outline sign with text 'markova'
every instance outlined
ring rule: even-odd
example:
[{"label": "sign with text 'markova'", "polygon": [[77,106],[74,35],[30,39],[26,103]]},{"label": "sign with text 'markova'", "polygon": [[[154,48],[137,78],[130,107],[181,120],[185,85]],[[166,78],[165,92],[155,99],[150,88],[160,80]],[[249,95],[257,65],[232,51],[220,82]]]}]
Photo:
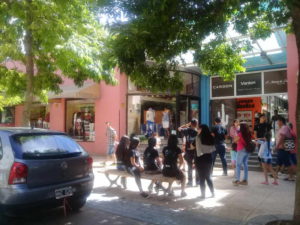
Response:
[{"label": "sign with text 'markova'", "polygon": [[212,97],[227,97],[234,96],[234,81],[224,81],[222,78],[218,77],[213,77],[211,80]]},{"label": "sign with text 'markova'", "polygon": [[275,71],[265,72],[264,75],[264,92],[265,94],[278,93],[286,93],[287,91],[287,71],[285,70],[283,71]]},{"label": "sign with text 'markova'", "polygon": [[238,75],[236,77],[236,85],[237,93],[236,91],[237,96],[250,95],[258,95],[262,94],[262,88],[261,73],[254,73],[250,74]]}]

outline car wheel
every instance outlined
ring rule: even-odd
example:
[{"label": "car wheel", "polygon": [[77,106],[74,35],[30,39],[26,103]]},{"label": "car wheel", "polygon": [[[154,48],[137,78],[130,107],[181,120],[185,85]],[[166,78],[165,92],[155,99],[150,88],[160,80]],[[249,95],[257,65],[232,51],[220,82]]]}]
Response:
[{"label": "car wheel", "polygon": [[87,198],[88,197],[77,197],[70,199],[69,203],[72,210],[76,212],[77,211],[78,211],[85,205]]}]

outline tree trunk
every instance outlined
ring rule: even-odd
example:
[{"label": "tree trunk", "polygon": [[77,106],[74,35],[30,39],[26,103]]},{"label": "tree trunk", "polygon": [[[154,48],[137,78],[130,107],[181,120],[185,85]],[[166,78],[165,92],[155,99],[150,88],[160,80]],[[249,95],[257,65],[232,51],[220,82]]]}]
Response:
[{"label": "tree trunk", "polygon": [[31,14],[30,9],[31,0],[27,0],[27,11],[26,15],[27,17],[26,32],[25,36],[24,43],[26,54],[26,89],[23,116],[22,125],[25,126],[29,126],[30,124],[31,107],[33,102],[33,87],[34,69],[34,65],[33,44],[33,39],[31,31],[30,26],[32,22],[32,18]]},{"label": "tree trunk", "polygon": [[[292,19],[292,24],[295,34],[298,53],[298,66],[297,87],[297,98],[296,115],[296,119],[297,139],[297,157],[298,163],[299,165],[300,161],[300,84],[299,80],[300,62],[300,9],[299,5],[295,4],[294,3],[294,7],[291,9]],[[296,185],[295,198],[294,219],[294,223],[296,224],[300,224],[300,166],[298,165],[297,168]]]}]

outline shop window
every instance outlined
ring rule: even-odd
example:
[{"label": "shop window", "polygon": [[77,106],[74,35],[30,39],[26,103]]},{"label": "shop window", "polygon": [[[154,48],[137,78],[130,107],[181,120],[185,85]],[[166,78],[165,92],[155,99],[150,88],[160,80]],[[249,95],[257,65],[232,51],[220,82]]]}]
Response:
[{"label": "shop window", "polygon": [[35,104],[34,103],[31,109],[30,122],[32,127],[39,128],[47,129],[49,128],[50,116],[49,109],[49,105]]},{"label": "shop window", "polygon": [[180,94],[187,95],[199,96],[199,76],[194,75],[189,73],[182,73],[183,89]]},{"label": "shop window", "polygon": [[8,125],[10,124],[14,124],[14,118],[15,120],[14,116],[15,112],[14,114],[14,108],[12,107],[6,107],[1,111],[0,112],[0,124]]},{"label": "shop window", "polygon": [[136,95],[132,96],[128,96],[128,133],[149,136],[156,132],[160,136],[166,136],[170,131],[174,129],[175,125],[175,110],[176,106],[174,97],[164,96],[157,97],[151,96],[145,96]]},{"label": "shop window", "polygon": [[95,105],[93,101],[85,100],[68,100],[66,106],[67,108],[66,113],[67,111],[66,120],[66,130],[70,136],[77,140],[86,141],[95,141],[95,129],[94,125],[95,111]]}]

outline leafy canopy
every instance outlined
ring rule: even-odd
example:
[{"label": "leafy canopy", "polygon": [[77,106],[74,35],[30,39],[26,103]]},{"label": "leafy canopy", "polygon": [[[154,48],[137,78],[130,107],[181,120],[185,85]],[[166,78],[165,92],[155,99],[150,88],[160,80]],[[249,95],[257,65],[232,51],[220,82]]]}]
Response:
[{"label": "leafy canopy", "polygon": [[[181,88],[179,75],[168,74],[168,70],[175,70],[182,62],[179,56],[189,51],[194,52],[194,61],[201,68],[204,73],[222,76],[226,79],[231,79],[236,72],[244,71],[243,65],[244,61],[242,57],[241,52],[250,50],[251,43],[244,41],[227,40],[226,32],[231,29],[242,35],[250,35],[252,39],[267,38],[274,27],[286,25],[290,16],[287,6],[288,1],[276,0],[263,0],[257,1],[245,0],[122,0],[113,0],[109,1],[101,1],[103,9],[101,13],[112,15],[109,26],[113,38],[109,42],[112,58],[116,58],[116,64],[138,85],[154,90],[177,90]],[[118,18],[120,11],[128,19],[124,22]]]},{"label": "leafy canopy", "polygon": [[69,78],[73,79],[77,85],[82,85],[85,80],[91,79],[97,82],[103,80],[109,84],[116,84],[116,81],[112,75],[113,71],[105,55],[107,51],[105,43],[107,36],[104,30],[99,23],[94,10],[96,5],[90,0],[22,0],[18,1],[10,0],[1,0],[0,5],[0,85],[1,90],[0,97],[0,106],[12,104],[20,102],[26,90],[26,73],[18,67],[7,69],[5,65],[9,62],[16,62],[26,65],[26,56],[25,52],[26,48],[25,34],[31,32],[33,41],[33,45],[29,46],[32,50],[35,68],[35,73],[32,93],[43,101],[47,101],[47,94],[49,91],[60,92],[59,86],[62,82],[62,75]]}]

